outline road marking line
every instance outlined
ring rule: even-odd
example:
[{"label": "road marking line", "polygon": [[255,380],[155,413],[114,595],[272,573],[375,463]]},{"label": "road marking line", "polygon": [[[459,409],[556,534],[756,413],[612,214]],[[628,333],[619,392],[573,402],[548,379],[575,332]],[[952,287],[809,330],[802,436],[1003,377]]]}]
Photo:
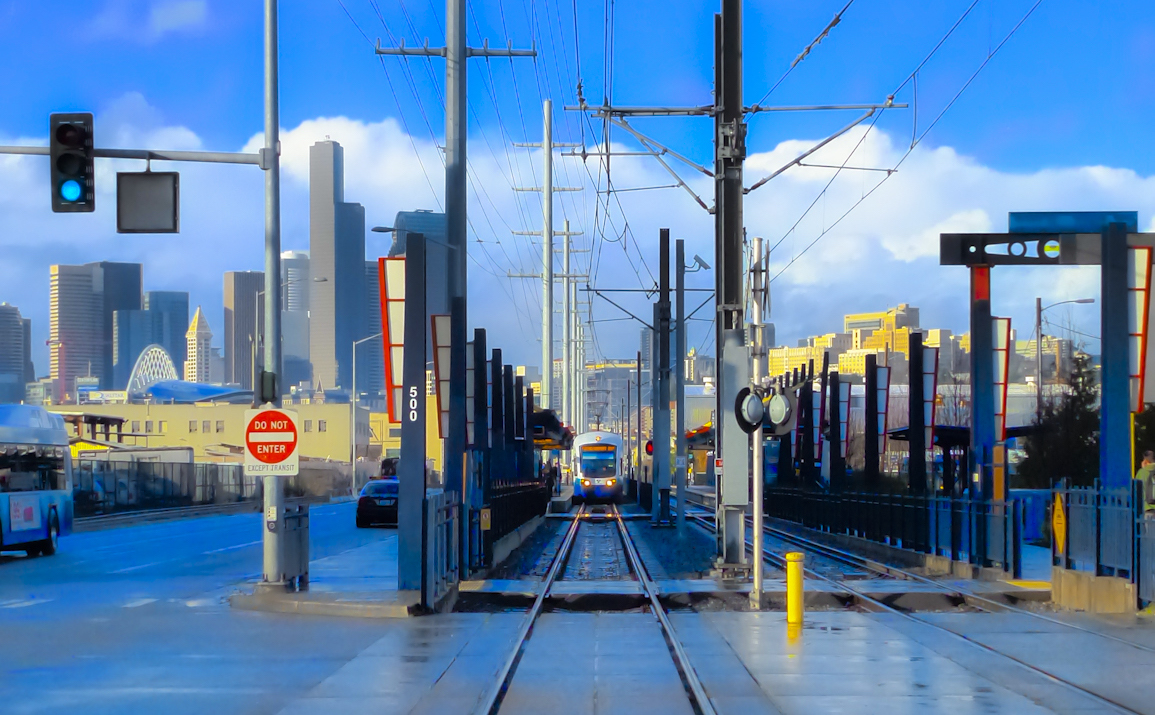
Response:
[{"label": "road marking line", "polygon": [[225,552],[238,549],[263,543],[263,539],[250,542],[244,543],[202,552],[202,555],[206,555]]},{"label": "road marking line", "polygon": [[111,573],[116,574],[125,573],[165,563],[167,561],[156,562],[148,563],[130,567],[128,567],[112,571]]},{"label": "road marking line", "polygon": [[194,599],[186,601],[185,605],[190,608],[194,608],[208,606],[214,603],[212,599],[205,599]]},{"label": "road marking line", "polygon": [[29,600],[9,601],[0,603],[0,608],[21,608],[46,603],[53,599],[27,599]]},{"label": "road marking line", "polygon": [[124,604],[123,608],[135,608],[149,604],[158,601],[154,598],[141,598]]}]

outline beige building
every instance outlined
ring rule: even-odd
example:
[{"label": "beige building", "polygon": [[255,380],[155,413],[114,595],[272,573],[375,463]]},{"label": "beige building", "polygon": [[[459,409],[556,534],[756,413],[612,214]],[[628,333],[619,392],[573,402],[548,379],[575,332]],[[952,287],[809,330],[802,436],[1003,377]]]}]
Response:
[{"label": "beige building", "polygon": [[[48,406],[50,411],[66,414],[95,414],[125,419],[123,443],[127,445],[154,448],[192,448],[195,461],[239,462],[243,460],[245,412],[252,408],[245,404],[197,403],[193,404],[113,404]],[[298,443],[300,456],[348,463],[351,449],[350,429],[352,408],[347,404],[326,403],[285,406],[298,414]],[[358,408],[357,430],[359,446],[370,443],[370,418],[368,409]]]}]

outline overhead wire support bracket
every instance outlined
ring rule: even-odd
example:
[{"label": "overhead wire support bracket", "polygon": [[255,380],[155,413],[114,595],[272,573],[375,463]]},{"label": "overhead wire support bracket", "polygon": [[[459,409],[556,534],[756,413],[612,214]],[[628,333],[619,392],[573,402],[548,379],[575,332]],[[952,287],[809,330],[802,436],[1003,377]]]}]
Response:
[{"label": "overhead wire support bracket", "polygon": [[[416,48],[406,47],[403,37],[399,40],[399,47],[391,48],[382,47],[379,37],[374,49],[377,55],[420,56],[435,56],[446,57],[446,47],[430,47],[428,39],[426,39],[424,45]],[[511,40],[504,49],[494,49],[489,47],[488,39],[484,39],[482,48],[466,47],[465,51],[466,57],[507,57],[524,56],[537,57],[536,42],[533,43],[532,48],[528,50],[512,48]]]},{"label": "overhead wire support bracket", "polygon": [[744,108],[744,113],[752,114],[770,112],[820,111],[841,110],[858,110],[900,108],[908,108],[909,104],[894,104],[890,101],[882,104],[854,104],[820,105],[780,106],[762,106],[757,104]]},{"label": "overhead wire support bracket", "polygon": [[744,189],[743,193],[748,194],[775,178],[794,166],[799,165],[802,161],[830,143],[848,132],[856,126],[875,115],[881,109],[894,107],[892,101],[893,95],[884,104],[879,107],[872,106],[857,118],[769,175],[759,180],[749,187]]}]

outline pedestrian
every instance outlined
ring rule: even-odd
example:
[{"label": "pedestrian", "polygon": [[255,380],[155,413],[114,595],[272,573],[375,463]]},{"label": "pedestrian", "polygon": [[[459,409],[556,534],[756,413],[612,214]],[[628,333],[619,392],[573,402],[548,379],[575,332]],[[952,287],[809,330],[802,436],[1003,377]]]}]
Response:
[{"label": "pedestrian", "polygon": [[1144,500],[1144,514],[1146,519],[1155,519],[1155,451],[1149,450],[1144,452],[1141,464],[1133,479],[1140,480],[1143,486]]},{"label": "pedestrian", "polygon": [[554,494],[554,486],[555,480],[553,468],[548,462],[544,467],[546,483],[550,494]]}]

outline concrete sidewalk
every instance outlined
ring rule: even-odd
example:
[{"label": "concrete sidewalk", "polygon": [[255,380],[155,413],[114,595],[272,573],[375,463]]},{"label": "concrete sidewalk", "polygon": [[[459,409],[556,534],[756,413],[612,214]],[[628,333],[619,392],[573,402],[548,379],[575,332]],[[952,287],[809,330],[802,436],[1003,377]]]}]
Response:
[{"label": "concrete sidewalk", "polygon": [[248,591],[230,597],[230,605],[238,609],[300,614],[378,618],[404,618],[416,614],[420,596],[417,591],[397,591],[398,538],[396,532],[389,532],[385,537],[374,543],[310,562],[308,590],[296,592],[280,592],[258,588],[257,582],[250,582]]}]

